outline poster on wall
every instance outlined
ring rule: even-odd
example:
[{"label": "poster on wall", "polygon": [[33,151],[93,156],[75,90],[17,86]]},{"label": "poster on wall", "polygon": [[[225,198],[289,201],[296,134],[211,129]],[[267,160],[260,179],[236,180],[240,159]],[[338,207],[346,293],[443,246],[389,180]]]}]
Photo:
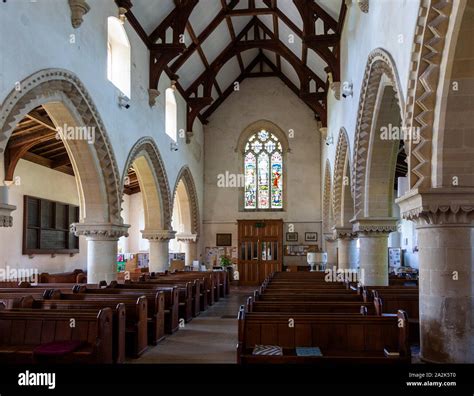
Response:
[{"label": "poster on wall", "polygon": [[391,247],[393,248],[388,248],[388,263],[389,267],[399,267],[403,265],[402,261],[402,249],[400,248],[395,248]]}]

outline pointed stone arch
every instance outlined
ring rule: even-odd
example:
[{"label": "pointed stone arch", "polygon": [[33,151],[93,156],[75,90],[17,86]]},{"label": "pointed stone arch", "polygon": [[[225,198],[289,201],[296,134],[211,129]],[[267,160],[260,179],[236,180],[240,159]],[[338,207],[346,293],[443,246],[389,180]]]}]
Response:
[{"label": "pointed stone arch", "polygon": [[[367,217],[369,204],[370,170],[373,165],[371,154],[377,151],[376,145],[381,139],[374,139],[378,120],[384,103],[390,100],[392,104],[398,102],[398,112],[401,122],[397,128],[401,128],[404,117],[403,112],[404,102],[397,70],[391,55],[379,47],[369,54],[361,90],[354,144],[352,176],[352,193],[354,200],[354,208],[355,218]],[[387,168],[387,174],[379,177],[381,178],[393,177],[394,172]],[[388,151],[399,149],[390,146]],[[388,213],[391,207],[384,208]],[[392,188],[388,183],[387,189]]]},{"label": "pointed stone arch", "polygon": [[[173,202],[178,198],[183,204],[187,204],[185,210],[186,216],[189,220],[189,224],[190,230],[186,230],[184,231],[189,232],[198,238],[200,233],[200,226],[199,205],[196,187],[194,181],[192,174],[188,166],[183,166],[178,174],[173,192]],[[185,194],[182,197],[181,191]],[[183,190],[179,189],[183,188]]]},{"label": "pointed stone arch", "polygon": [[130,151],[122,175],[121,192],[122,196],[128,170],[133,167],[136,172],[143,197],[145,216],[145,227],[147,233],[158,231],[166,231],[171,230],[171,221],[172,203],[170,190],[166,170],[157,145],[152,137],[143,137],[136,142]]},{"label": "pointed stone arch", "polygon": [[[94,132],[94,143],[90,144],[84,140],[63,140],[71,161],[76,177],[78,188],[81,211],[81,224],[87,223],[99,225],[110,224],[121,227],[123,223],[120,213],[121,209],[120,178],[118,169],[112,147],[99,113],[86,89],[77,76],[68,70],[60,69],[45,69],[37,72],[17,83],[15,87],[6,98],[0,108],[0,156],[4,153],[8,140],[17,124],[32,110],[41,105],[45,108],[56,126],[90,127]],[[111,229],[106,233],[111,234],[123,235],[124,230]],[[80,233],[80,229],[75,230]]]},{"label": "pointed stone arch", "polygon": [[337,141],[335,162],[334,164],[333,191],[332,196],[334,225],[337,227],[345,227],[349,226],[349,214],[352,212],[353,204],[348,205],[352,199],[350,195],[350,175],[349,152],[349,141],[346,129],[341,127]]}]

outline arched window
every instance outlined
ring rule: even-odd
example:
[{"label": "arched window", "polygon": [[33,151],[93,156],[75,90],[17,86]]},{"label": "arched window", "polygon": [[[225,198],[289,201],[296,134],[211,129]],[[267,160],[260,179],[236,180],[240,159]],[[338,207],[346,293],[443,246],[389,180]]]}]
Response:
[{"label": "arched window", "polygon": [[165,92],[165,126],[166,132],[176,143],[177,139],[177,104],[175,96],[174,88],[167,88]]},{"label": "arched window", "polygon": [[245,177],[244,208],[248,210],[257,209],[283,209],[283,150],[282,145],[278,138],[272,133],[266,130],[262,130],[250,136],[245,145],[244,156],[244,173]]},{"label": "arched window", "polygon": [[115,17],[108,17],[108,31],[107,54],[107,78],[124,94],[129,98],[131,94],[131,66],[131,49],[129,41],[124,28],[120,20]]}]

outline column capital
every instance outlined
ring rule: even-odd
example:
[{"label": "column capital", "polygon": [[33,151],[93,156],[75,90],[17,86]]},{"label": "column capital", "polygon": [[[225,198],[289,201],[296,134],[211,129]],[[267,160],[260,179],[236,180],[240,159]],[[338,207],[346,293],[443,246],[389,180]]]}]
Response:
[{"label": "column capital", "polygon": [[77,28],[80,27],[83,21],[83,16],[89,12],[90,11],[90,7],[86,0],[69,0],[69,4],[71,12],[71,21],[73,28]]},{"label": "column capital", "polygon": [[142,238],[147,239],[151,241],[158,241],[165,242],[175,238],[176,232],[177,231],[171,230],[143,230],[141,232],[142,234]]},{"label": "column capital", "polygon": [[350,239],[356,236],[351,227],[333,227],[333,239],[343,239],[348,238]]},{"label": "column capital", "polygon": [[77,223],[73,223],[70,227],[71,232],[72,232],[77,236],[85,236],[90,240],[94,240],[113,241],[118,239],[123,236],[128,236],[128,229],[131,225],[123,224],[115,224],[109,223],[97,224]]},{"label": "column capital", "polygon": [[180,242],[196,242],[197,240],[197,234],[188,234],[183,233],[181,234],[176,234],[176,239]]},{"label": "column capital", "polygon": [[16,210],[16,206],[7,204],[5,203],[0,203],[0,227],[12,227],[13,223],[13,218],[10,213]]},{"label": "column capital", "polygon": [[371,217],[367,218],[363,218],[350,220],[353,225],[353,231],[359,236],[384,236],[392,232],[397,231],[397,220],[399,220],[395,218],[381,217]]},{"label": "column capital", "polygon": [[406,194],[395,201],[400,207],[402,218],[416,222],[418,226],[449,225],[472,225],[474,221],[474,188],[434,188],[421,191],[417,189],[410,190]]},{"label": "column capital", "polygon": [[326,242],[335,242],[336,238],[335,238],[333,233],[332,232],[330,233],[323,233],[323,237]]}]

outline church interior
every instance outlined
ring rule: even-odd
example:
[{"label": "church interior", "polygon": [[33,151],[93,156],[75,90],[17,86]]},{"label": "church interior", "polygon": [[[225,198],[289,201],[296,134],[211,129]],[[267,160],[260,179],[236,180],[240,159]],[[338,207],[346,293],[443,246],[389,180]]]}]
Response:
[{"label": "church interior", "polygon": [[71,364],[127,367],[224,364],[238,367],[358,365],[413,368],[474,363],[474,41],[474,0],[4,0],[0,5],[0,197],[0,363],[39,367]]}]

